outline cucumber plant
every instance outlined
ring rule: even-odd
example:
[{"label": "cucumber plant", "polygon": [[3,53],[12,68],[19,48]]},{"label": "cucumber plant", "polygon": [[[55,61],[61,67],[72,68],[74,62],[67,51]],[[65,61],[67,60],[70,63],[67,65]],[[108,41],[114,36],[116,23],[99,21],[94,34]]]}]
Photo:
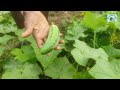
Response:
[{"label": "cucumber plant", "polygon": [[[73,20],[65,25],[66,22],[61,24],[63,28],[62,29],[61,26],[53,24],[50,27],[48,37],[46,41],[41,49],[38,48],[36,43],[33,37],[31,36],[24,38],[21,37],[22,30],[17,29],[17,27],[14,21],[10,15],[10,13],[5,13],[3,15],[1,11],[0,14],[0,67],[0,78],[5,79],[39,79],[44,79],[42,78],[49,79],[84,79],[104,79],[102,78],[109,79],[116,79],[116,78],[120,79],[120,24],[119,19],[118,20],[118,22],[114,23],[110,23],[106,22],[106,15],[113,12],[102,12],[104,13],[98,12],[87,12],[86,10],[84,17],[81,19],[77,17],[73,18]],[[61,31],[67,31],[62,38],[65,40],[65,45],[63,45],[63,49],[61,50],[55,50],[53,49],[57,46],[60,39],[60,33],[59,28],[61,28]],[[116,12],[118,13],[118,18],[119,18],[120,18],[120,12]],[[47,53],[50,53],[50,55],[46,56]]]}]

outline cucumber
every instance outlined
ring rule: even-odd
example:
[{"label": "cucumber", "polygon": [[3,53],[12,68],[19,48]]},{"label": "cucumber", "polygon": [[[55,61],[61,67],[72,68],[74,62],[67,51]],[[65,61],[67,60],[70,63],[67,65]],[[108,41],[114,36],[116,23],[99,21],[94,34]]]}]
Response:
[{"label": "cucumber", "polygon": [[47,54],[53,50],[57,45],[60,39],[60,33],[59,29],[56,25],[52,24],[50,27],[50,28],[47,40],[46,41],[43,45],[41,49],[40,48],[40,53],[43,55]]}]

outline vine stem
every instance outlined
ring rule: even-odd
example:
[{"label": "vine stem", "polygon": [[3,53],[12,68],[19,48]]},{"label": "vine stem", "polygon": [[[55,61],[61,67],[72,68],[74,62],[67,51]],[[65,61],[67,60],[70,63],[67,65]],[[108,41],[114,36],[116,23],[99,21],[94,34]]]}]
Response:
[{"label": "vine stem", "polygon": [[93,44],[95,49],[96,41],[96,32],[94,30],[94,39]]}]

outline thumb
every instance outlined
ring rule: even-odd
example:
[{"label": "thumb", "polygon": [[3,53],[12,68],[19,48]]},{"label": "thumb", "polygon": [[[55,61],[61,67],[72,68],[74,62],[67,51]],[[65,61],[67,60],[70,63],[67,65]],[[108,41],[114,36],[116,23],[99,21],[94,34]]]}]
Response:
[{"label": "thumb", "polygon": [[26,30],[22,35],[23,38],[30,36],[32,34],[33,28],[30,28],[26,29]]},{"label": "thumb", "polygon": [[35,25],[27,22],[26,24],[27,19],[25,22],[25,29],[26,31],[22,34],[22,38],[23,36],[24,38],[30,36],[32,34],[34,26]]}]

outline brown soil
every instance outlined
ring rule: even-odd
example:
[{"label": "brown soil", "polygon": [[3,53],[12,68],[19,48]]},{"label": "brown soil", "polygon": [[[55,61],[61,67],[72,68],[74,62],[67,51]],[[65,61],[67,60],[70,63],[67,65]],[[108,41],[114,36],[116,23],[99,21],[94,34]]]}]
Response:
[{"label": "brown soil", "polygon": [[79,17],[81,12],[84,12],[82,11],[50,11],[49,16],[49,22],[55,22],[58,26],[60,24],[63,19],[65,19],[69,21],[71,20],[73,16],[78,16]]},{"label": "brown soil", "polygon": [[79,19],[80,18],[81,18],[80,14],[84,11],[50,11],[49,14],[49,18],[48,19],[51,25],[51,22],[54,22],[59,28],[62,34],[63,32],[63,35],[66,31],[64,26],[65,26],[63,22],[64,20],[66,25],[67,23],[67,26],[70,22],[71,24],[72,17],[75,16]]}]

